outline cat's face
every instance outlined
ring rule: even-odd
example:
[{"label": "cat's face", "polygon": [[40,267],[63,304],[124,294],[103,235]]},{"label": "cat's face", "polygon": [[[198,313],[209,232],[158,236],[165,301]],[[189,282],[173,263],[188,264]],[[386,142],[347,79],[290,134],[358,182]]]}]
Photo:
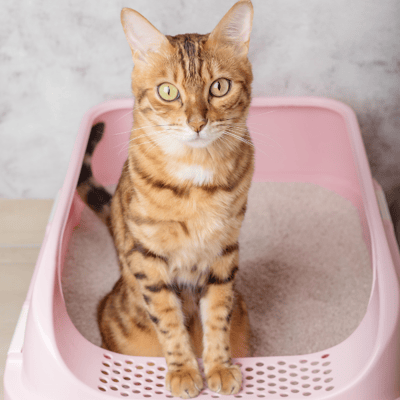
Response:
[{"label": "cat's face", "polygon": [[[211,34],[205,35],[191,34],[172,36],[164,36],[137,12],[124,8],[122,15],[123,26],[132,50],[135,66],[132,76],[132,87],[136,100],[135,107],[148,122],[149,127],[158,125],[158,134],[152,137],[164,148],[173,150],[180,146],[188,146],[194,148],[202,148],[207,147],[225,134],[241,136],[245,129],[243,124],[250,104],[252,75],[251,68],[247,55],[252,18],[252,7],[250,1],[238,1],[225,16]],[[147,27],[147,33],[142,32]]]}]

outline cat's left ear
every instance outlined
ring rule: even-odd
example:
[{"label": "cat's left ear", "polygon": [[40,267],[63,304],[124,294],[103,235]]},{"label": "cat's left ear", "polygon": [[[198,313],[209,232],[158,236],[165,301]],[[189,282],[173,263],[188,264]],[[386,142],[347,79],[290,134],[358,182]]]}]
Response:
[{"label": "cat's left ear", "polygon": [[121,12],[121,21],[126,37],[131,49],[134,61],[140,60],[145,62],[149,52],[159,52],[163,48],[169,47],[171,46],[167,38],[151,24],[148,20],[135,10],[128,8],[123,8]]},{"label": "cat's left ear", "polygon": [[210,35],[208,41],[215,44],[222,43],[235,47],[239,55],[246,56],[248,52],[254,11],[250,0],[240,0],[232,6],[215,28]]}]

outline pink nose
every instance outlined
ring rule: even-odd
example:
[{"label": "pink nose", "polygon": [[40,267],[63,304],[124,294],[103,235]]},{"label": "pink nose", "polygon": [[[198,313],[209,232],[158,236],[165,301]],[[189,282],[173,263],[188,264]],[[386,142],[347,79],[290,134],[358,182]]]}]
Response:
[{"label": "pink nose", "polygon": [[206,119],[202,117],[194,117],[196,118],[191,118],[187,120],[187,124],[196,132],[199,133],[203,127],[207,124],[207,119]]}]

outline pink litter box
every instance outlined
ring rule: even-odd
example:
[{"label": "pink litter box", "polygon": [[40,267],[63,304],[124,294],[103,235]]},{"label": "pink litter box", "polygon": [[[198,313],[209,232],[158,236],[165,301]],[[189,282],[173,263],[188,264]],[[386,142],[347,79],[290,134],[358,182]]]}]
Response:
[{"label": "pink litter box", "polygon": [[[321,98],[257,98],[253,100],[248,121],[257,125],[257,129],[278,140],[281,146],[266,155],[256,148],[256,164],[254,181],[297,182],[310,182],[335,192],[350,201],[358,210],[365,242],[369,250],[373,273],[372,287],[366,313],[358,327],[347,339],[335,346],[316,353],[296,356],[266,357],[235,359],[241,366],[244,380],[251,388],[242,389],[237,395],[222,396],[206,389],[198,396],[203,399],[219,398],[268,399],[288,398],[293,399],[370,400],[400,400],[400,307],[399,294],[400,258],[391,221],[382,189],[372,178],[357,121],[355,115],[349,107],[339,102]],[[76,186],[91,127],[102,120],[106,125],[105,135],[93,157],[93,173],[103,185],[117,184],[126,153],[119,150],[128,139],[132,123],[133,99],[111,100],[93,108],[86,113],[81,124],[64,184],[60,190],[48,223],[45,237],[30,286],[8,353],[4,378],[5,400],[102,400],[124,397],[134,399],[152,398],[161,399],[172,397],[163,385],[166,372],[165,359],[126,356],[101,349],[84,338],[73,325],[67,313],[61,285],[61,277],[66,251],[74,228],[79,222],[83,206],[76,194]]]}]

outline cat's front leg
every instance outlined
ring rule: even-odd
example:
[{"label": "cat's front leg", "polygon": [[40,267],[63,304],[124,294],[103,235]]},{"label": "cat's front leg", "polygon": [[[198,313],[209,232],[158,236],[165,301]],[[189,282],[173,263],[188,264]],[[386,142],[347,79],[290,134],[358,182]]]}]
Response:
[{"label": "cat's front leg", "polygon": [[178,396],[182,398],[189,398],[197,396],[203,388],[203,380],[199,370],[198,364],[192,349],[189,335],[184,323],[184,318],[181,306],[180,300],[170,286],[162,281],[151,281],[143,272],[135,275],[141,278],[139,279],[150,320],[153,322],[155,328],[165,356],[168,368],[168,372],[166,376],[166,388],[171,391],[172,396]]},{"label": "cat's front leg", "polygon": [[200,302],[200,308],[204,335],[203,342],[204,346],[203,355],[204,369],[208,386],[211,390],[220,394],[236,394],[240,389],[242,381],[242,375],[240,369],[237,365],[232,365],[231,359],[230,338],[230,328],[234,302],[234,293],[233,286],[235,275],[238,269],[238,255],[237,250],[232,254],[218,259],[211,268],[211,272],[206,291]]}]

